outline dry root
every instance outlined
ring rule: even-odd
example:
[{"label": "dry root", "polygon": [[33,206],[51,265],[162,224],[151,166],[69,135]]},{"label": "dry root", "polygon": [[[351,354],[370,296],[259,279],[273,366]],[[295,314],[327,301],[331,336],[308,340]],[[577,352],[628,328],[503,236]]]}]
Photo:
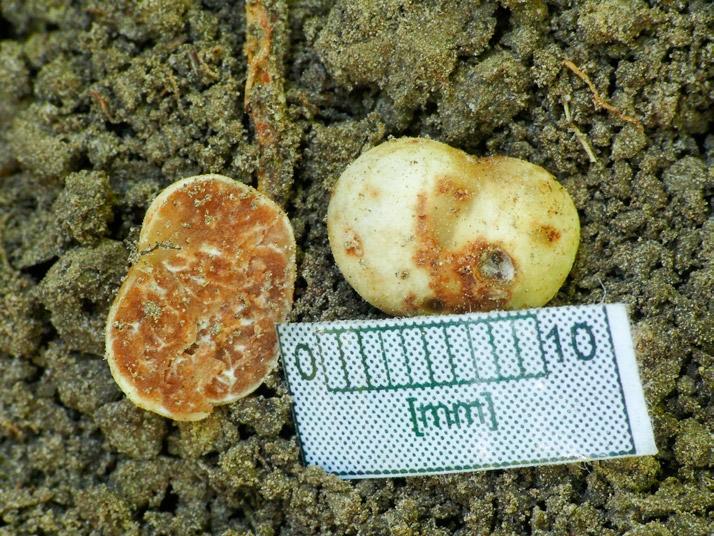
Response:
[{"label": "dry root", "polygon": [[288,34],[287,21],[287,9],[285,3],[277,0],[249,0],[246,4],[246,33],[245,53],[247,60],[247,77],[245,89],[244,106],[250,116],[259,150],[258,175],[258,189],[284,207],[292,185],[296,151],[299,141],[299,132],[288,116],[284,89],[283,60],[282,51]]},{"label": "dry root", "polygon": [[593,101],[597,107],[605,109],[622,120],[633,124],[641,129],[643,128],[642,123],[636,118],[626,114],[610,103],[601,96],[587,74],[578,67],[570,60],[563,60],[563,64],[584,82],[588,87],[592,94]]},{"label": "dry root", "polygon": [[562,102],[566,118],[570,125],[569,126],[585,151],[591,163],[597,163],[597,158],[590,144],[586,135],[582,133],[577,126],[573,123],[569,105],[570,100],[569,96],[564,96]]}]

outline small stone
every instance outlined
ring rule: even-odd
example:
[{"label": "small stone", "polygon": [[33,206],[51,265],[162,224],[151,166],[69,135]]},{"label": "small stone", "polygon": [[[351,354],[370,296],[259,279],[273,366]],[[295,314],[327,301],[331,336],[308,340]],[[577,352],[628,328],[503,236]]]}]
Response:
[{"label": "small stone", "polygon": [[338,180],[328,210],[328,231],[333,255],[345,278],[366,301],[390,314],[405,315],[514,309],[542,306],[555,295],[571,269],[579,243],[579,219],[572,200],[564,188],[544,169],[524,161],[507,157],[476,158],[445,144],[426,139],[402,138],[384,143],[365,153],[349,166]]},{"label": "small stone", "polygon": [[291,225],[283,210],[255,189],[220,175],[202,175],[178,181],[159,194],[146,213],[138,243],[139,259],[131,268],[110,310],[106,330],[107,359],[116,382],[136,405],[176,420],[198,420],[207,417],[215,405],[230,403],[248,394],[258,387],[277,362],[278,350],[275,324],[286,319],[291,307],[296,270],[296,248]]}]

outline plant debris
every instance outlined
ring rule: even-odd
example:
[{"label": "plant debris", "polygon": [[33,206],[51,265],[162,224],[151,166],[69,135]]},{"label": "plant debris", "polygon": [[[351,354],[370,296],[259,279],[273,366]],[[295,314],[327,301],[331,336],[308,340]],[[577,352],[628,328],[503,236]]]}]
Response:
[{"label": "plant debris", "polygon": [[285,205],[289,197],[300,136],[288,115],[284,90],[283,64],[288,42],[287,8],[284,2],[277,0],[248,0],[245,7],[246,21],[246,34],[245,53],[247,61],[247,74],[245,87],[244,106],[250,116],[259,150],[257,174],[258,178],[258,189],[281,205]]},{"label": "plant debris", "polygon": [[636,118],[626,114],[611,104],[602,97],[597,90],[594,84],[586,73],[578,67],[571,61],[566,59],[562,63],[584,82],[585,82],[592,93],[592,98],[595,105],[608,111],[618,117],[622,120],[633,124],[642,130],[643,127],[641,121]]}]

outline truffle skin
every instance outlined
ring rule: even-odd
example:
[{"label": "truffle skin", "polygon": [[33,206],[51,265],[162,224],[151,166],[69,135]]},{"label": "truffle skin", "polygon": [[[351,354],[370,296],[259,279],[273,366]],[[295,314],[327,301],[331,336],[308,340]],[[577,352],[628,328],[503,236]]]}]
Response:
[{"label": "truffle skin", "polygon": [[555,295],[572,267],[579,241],[579,219],[573,202],[563,187],[543,168],[515,158],[503,157],[476,158],[445,144],[428,139],[402,138],[384,143],[365,153],[349,166],[338,180],[328,210],[328,232],[333,255],[345,278],[366,301],[390,314],[405,315],[514,309],[542,306]]},{"label": "truffle skin", "polygon": [[278,352],[275,323],[285,320],[291,307],[296,270],[294,237],[288,218],[277,205],[253,188],[219,175],[203,175],[182,180],[165,189],[150,206],[145,216],[138,244],[140,257],[130,270],[110,310],[106,330],[107,357],[113,376],[121,388],[136,405],[176,420],[199,420],[209,415],[214,405],[229,403],[253,391],[276,364]]}]

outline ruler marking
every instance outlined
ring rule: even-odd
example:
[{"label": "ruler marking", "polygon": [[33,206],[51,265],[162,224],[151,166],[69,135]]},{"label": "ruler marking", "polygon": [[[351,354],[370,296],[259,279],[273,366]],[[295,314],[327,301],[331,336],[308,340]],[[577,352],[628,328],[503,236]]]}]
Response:
[{"label": "ruler marking", "polygon": [[455,382],[459,381],[454,360],[453,348],[452,347],[448,331],[448,326],[443,326],[443,331],[445,343],[447,354],[447,358],[449,363],[453,381]]},{"label": "ruler marking", "polygon": [[[463,322],[431,322],[409,326],[359,326],[351,329],[340,327],[320,330],[319,334],[323,335],[327,334],[335,336],[338,361],[346,386],[334,386],[330,384],[328,371],[325,366],[323,345],[317,332],[318,351],[328,391],[338,393],[395,390],[414,388],[443,387],[493,383],[504,381],[515,381],[543,377],[549,374],[545,360],[542,336],[537,316],[532,314],[513,314],[515,315],[492,319],[469,319]],[[518,374],[505,374],[502,369],[492,323],[500,321],[509,321],[517,358]],[[542,370],[532,373],[527,371],[523,362],[523,351],[521,339],[518,335],[515,320],[535,320],[538,344],[534,349],[538,352]],[[430,352],[427,332],[427,328],[440,328],[445,340],[447,362],[451,373],[451,379],[440,381],[435,378],[434,363]],[[475,375],[473,379],[460,376],[456,366],[453,336],[449,331],[448,327],[457,327],[466,329],[466,340]],[[482,378],[476,348],[470,328],[478,325],[485,325],[490,353],[496,372],[495,378]],[[364,334],[372,331],[377,334],[381,355],[387,378],[387,385],[376,385],[372,376],[365,349]],[[383,335],[388,332],[396,332],[398,347],[402,353],[408,383],[395,383],[387,354]],[[408,349],[405,334],[405,329],[416,329],[415,335],[421,344],[424,356],[429,382],[416,381],[413,374],[411,355]],[[342,334],[354,333],[357,338],[358,357],[365,376],[366,386],[355,385],[350,376]]]},{"label": "ruler marking", "polygon": [[[336,328],[321,330],[321,334],[335,334],[340,368],[346,385],[343,387],[330,385],[323,355],[324,351],[317,336],[321,364],[325,372],[325,384],[328,391],[337,393],[364,392],[434,387],[447,387],[482,383],[486,384],[504,381],[516,381],[543,377],[549,374],[545,358],[542,336],[537,316],[530,314],[519,314],[512,317],[519,320],[532,320],[536,322],[537,347],[541,368],[538,372],[528,372],[523,362],[523,348],[513,319],[508,317],[489,320],[469,320],[465,322],[433,322],[423,325],[408,326],[415,329],[422,348],[429,378],[429,382],[417,382],[414,378],[410,353],[407,347],[404,326],[360,327],[356,329]],[[510,319],[510,329],[515,349],[518,368],[518,374],[505,374],[501,367],[500,357],[491,323]],[[447,359],[452,379],[441,381],[436,380],[426,331],[427,327],[439,327],[444,335]],[[456,367],[453,337],[449,332],[448,327],[463,327],[466,331],[466,340],[474,369],[475,378],[461,377]],[[497,376],[493,378],[482,378],[470,326],[485,325],[489,348]],[[363,333],[376,332],[387,378],[387,385],[375,385],[366,356]],[[365,374],[366,386],[354,385],[351,380],[342,337],[345,333],[356,333],[360,362]],[[403,356],[408,382],[404,383],[395,383],[386,350],[383,334],[387,332],[396,332],[398,344]]]},{"label": "ruler marking", "polygon": [[411,371],[411,367],[409,361],[409,356],[407,351],[406,344],[404,338],[403,331],[399,329],[398,333],[399,338],[399,343],[403,353],[404,357],[404,361],[407,374],[408,381],[409,383],[404,387],[409,387],[413,383],[413,379]]},{"label": "ruler marking", "polygon": [[364,371],[367,387],[370,388],[372,387],[372,379],[369,371],[367,357],[366,353],[364,349],[364,345],[361,331],[355,331],[357,337],[358,343],[358,348],[360,356]]},{"label": "ruler marking", "polygon": [[519,372],[519,377],[523,377],[526,373],[523,363],[522,351],[519,338],[517,333],[516,324],[516,320],[510,322],[511,331],[514,342],[515,349],[516,355],[516,359]]},{"label": "ruler marking", "polygon": [[540,322],[538,315],[534,315],[536,326],[536,334],[538,342],[538,347],[540,351],[540,357],[542,365],[542,369],[545,375],[549,374],[549,371],[545,355],[545,351]]},{"label": "ruler marking", "polygon": [[325,363],[323,352],[320,340],[320,332],[315,332],[315,337],[317,342],[317,346],[319,358],[322,366],[323,372],[323,376],[326,388],[330,391],[334,389],[330,384],[328,370]]},{"label": "ruler marking", "polygon": [[422,326],[417,328],[419,333],[425,358],[429,379],[432,384],[436,385],[433,369],[433,365],[431,359],[430,353],[426,336],[426,328]]},{"label": "ruler marking", "polygon": [[342,346],[342,342],[340,337],[341,333],[337,333],[336,336],[338,352],[339,357],[340,361],[340,365],[342,370],[346,385],[346,388],[350,388],[352,384],[349,377],[349,372],[347,366],[344,350]]},{"label": "ruler marking", "polygon": [[385,348],[384,343],[382,332],[377,332],[377,335],[384,364],[387,378],[387,387],[392,387],[392,382],[388,360]]},{"label": "ruler marking", "polygon": [[493,359],[494,365],[496,370],[496,374],[497,378],[501,379],[503,378],[499,361],[497,349],[493,332],[492,327],[490,322],[486,321],[485,323],[487,331],[488,341]]}]

